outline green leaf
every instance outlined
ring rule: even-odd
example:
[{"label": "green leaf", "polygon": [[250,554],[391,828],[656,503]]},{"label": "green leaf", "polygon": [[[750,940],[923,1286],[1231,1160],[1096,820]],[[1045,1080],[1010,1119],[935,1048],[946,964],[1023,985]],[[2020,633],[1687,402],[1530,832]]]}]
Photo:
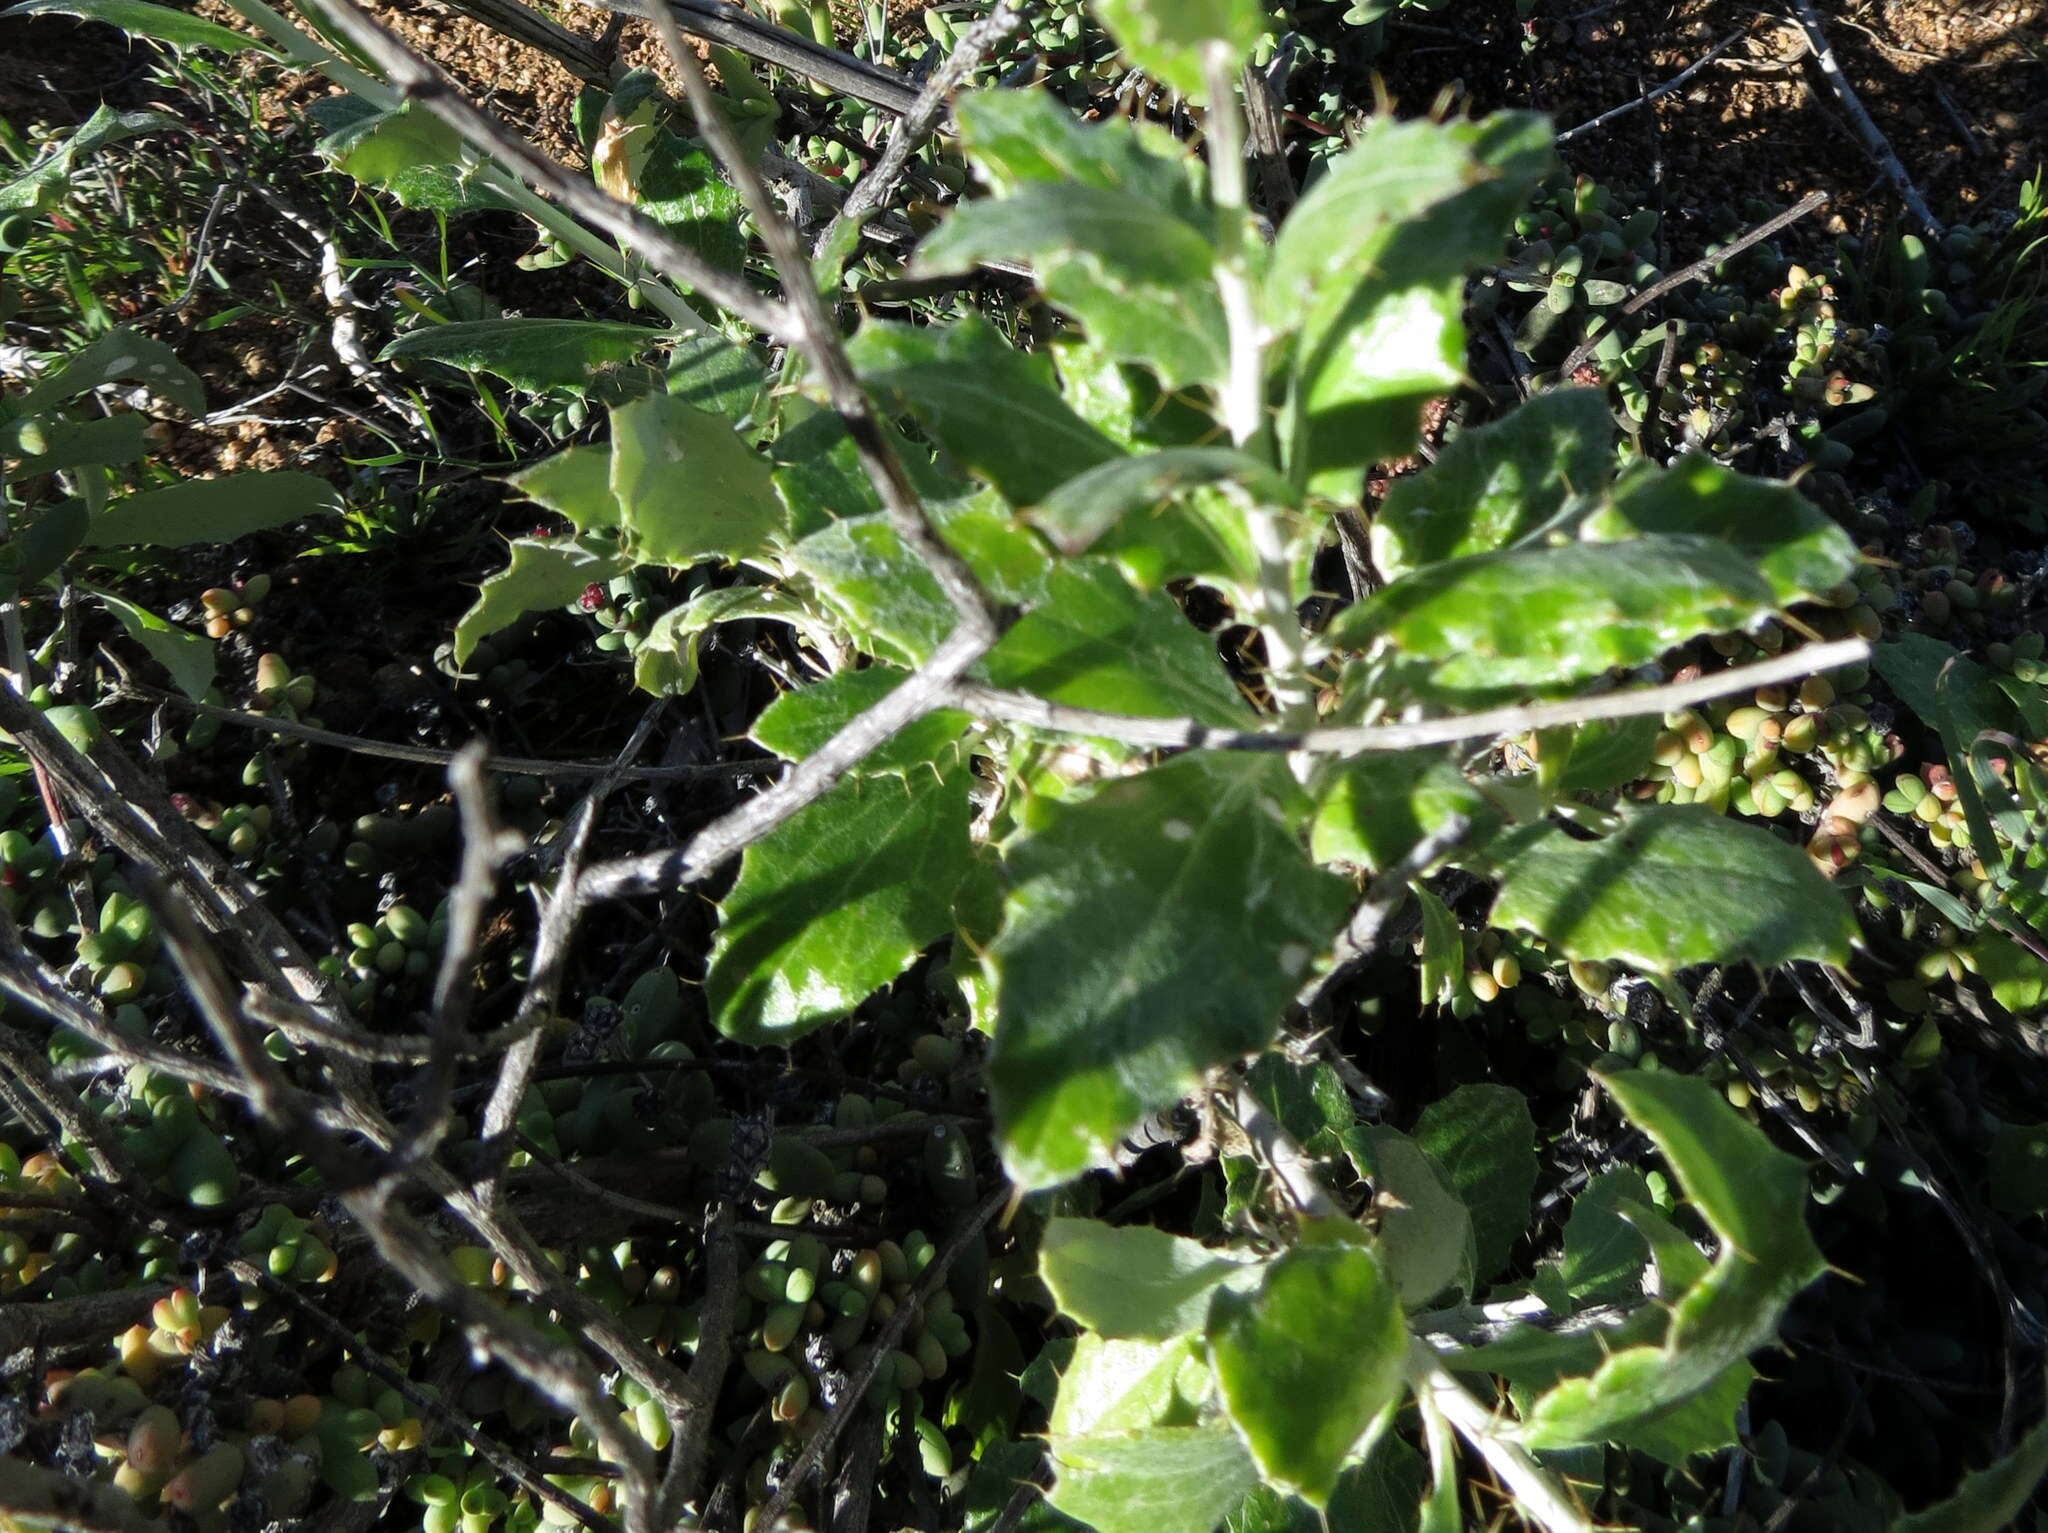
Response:
[{"label": "green leaf", "polygon": [[0,599],[16,599],[21,592],[49,577],[83,542],[90,524],[90,515],[83,501],[75,498],[55,503],[46,508],[31,526],[14,534],[0,549]]},{"label": "green leaf", "polygon": [[1241,1086],[1261,1103],[1312,1158],[1333,1158],[1345,1152],[1345,1136],[1356,1127],[1356,1112],[1336,1070],[1326,1062],[1298,1062],[1270,1050],[1259,1057],[1245,1073]]},{"label": "green leaf", "polygon": [[193,416],[205,414],[205,393],[201,381],[166,345],[119,326],[89,342],[26,392],[18,403],[25,414],[49,409],[106,384],[123,381],[138,383],[155,395]]},{"label": "green leaf", "polygon": [[1113,1146],[1145,1113],[1178,1100],[1208,1067],[1263,1047],[1349,905],[1349,885],[1310,866],[1291,827],[1299,793],[1282,761],[1184,756],[1144,773],[1110,782],[1085,801],[1057,806],[1045,828],[1009,847],[1005,926],[990,955],[998,986],[999,1017],[989,1072],[999,1138],[1012,1179],[1025,1188],[1049,1186],[1109,1161]]},{"label": "green leaf", "polygon": [[619,505],[627,549],[638,562],[683,567],[711,558],[738,560],[766,555],[778,547],[788,524],[774,489],[769,462],[748,446],[727,421],[663,394],[649,394],[612,410],[611,489]]},{"label": "green leaf", "polygon": [[[800,689],[785,692],[760,715],[749,734],[756,743],[786,759],[799,762],[838,734],[854,717],[881,702],[907,679],[907,672],[876,665],[867,669],[843,671]],[[956,710],[944,709],[929,713],[907,725],[853,770],[860,775],[901,775],[943,759],[971,722],[970,716]]]},{"label": "green leaf", "polygon": [[1073,183],[1026,185],[1002,199],[963,204],[921,245],[914,271],[936,274],[970,271],[989,258],[1031,262],[1049,299],[1084,325],[1092,342],[1117,358],[1152,365],[1169,388],[1216,382],[1228,375],[1228,327],[1213,286],[1214,248],[1201,233],[1127,194]]},{"label": "green leaf", "polygon": [[663,127],[656,132],[636,184],[636,206],[640,211],[713,265],[733,273],[743,268],[747,247],[745,202],[736,188],[721,175],[714,158],[702,145]]},{"label": "green leaf", "polygon": [[255,50],[275,58],[282,57],[272,45],[259,38],[248,36],[191,14],[141,0],[26,0],[8,10],[9,21],[35,15],[68,15],[113,26],[133,36],[148,38],[179,49],[202,47],[232,53]]},{"label": "green leaf", "polygon": [[[1562,745],[1569,752],[1564,765],[1552,781],[1553,791],[1561,795],[1606,793],[1644,777],[1650,769],[1655,741],[1661,727],[1661,719],[1652,716],[1614,720],[1596,720],[1562,733]],[[1553,737],[1546,731],[1542,744],[1547,757]]]},{"label": "green leaf", "polygon": [[784,1044],[848,1013],[872,992],[895,979],[923,948],[952,930],[952,895],[971,865],[969,772],[963,765],[942,775],[918,774],[903,778],[849,778],[745,851],[737,883],[720,905],[720,927],[704,983],[714,1023],[727,1036],[750,1044]]},{"label": "green leaf", "polygon": [[667,392],[696,408],[734,420],[750,418],[756,413],[769,376],[753,350],[718,333],[706,332],[686,336],[672,347],[666,374]]},{"label": "green leaf", "polygon": [[291,525],[315,516],[339,512],[339,497],[327,482],[304,472],[280,470],[222,475],[212,479],[197,479],[128,496],[112,503],[93,520],[84,542],[87,547],[143,546],[170,547],[228,543],[254,532]]},{"label": "green leaf", "polygon": [[1332,624],[1331,642],[1349,648],[1385,641],[1400,654],[1403,676],[1420,696],[1470,707],[1534,694],[1555,696],[1610,668],[1637,666],[1700,634],[1738,628],[1776,609],[1772,589],[1741,555],[1720,540],[1705,537],[1651,535],[1625,541],[1522,548],[1456,559],[1413,572],[1347,610]]},{"label": "green leaf", "polygon": [[1242,1443],[1226,1424],[1215,1423],[1085,1437],[1053,1437],[1052,1451],[1057,1477],[1049,1498],[1056,1509],[1102,1533],[1210,1533],[1257,1483],[1257,1472]]},{"label": "green leaf", "polygon": [[[880,500],[864,473],[853,441],[836,415],[819,410],[781,432],[769,445],[775,458],[774,481],[796,535],[806,537],[844,519],[882,512]],[[801,407],[807,401],[789,402]]]},{"label": "green leaf", "polygon": [[1639,462],[1615,484],[1611,504],[1596,515],[1596,521],[1644,533],[1714,537],[1729,543],[1756,565],[1781,606],[1813,597],[1851,577],[1861,560],[1848,534],[1793,486],[1737,474],[1703,455],[1693,453],[1666,469]]},{"label": "green leaf", "polygon": [[1211,1297],[1223,1285],[1256,1281],[1257,1273],[1243,1257],[1145,1226],[1112,1227],[1097,1220],[1055,1217],[1047,1222],[1040,1247],[1039,1271],[1065,1315],[1103,1336],[1165,1339],[1200,1330],[1208,1314]]},{"label": "green leaf", "polygon": [[[842,617],[856,646],[864,652],[906,667],[920,665],[957,622],[955,613],[924,562],[907,549],[884,513],[847,518],[801,540],[791,551],[791,562],[812,581],[821,599]],[[1036,537],[1011,523],[999,497],[987,493],[948,504],[927,504],[935,525],[995,596],[1012,605],[1028,605],[1042,599],[1049,561]]]},{"label": "green leaf", "polygon": [[1347,862],[1376,871],[1398,864],[1418,843],[1458,815],[1473,823],[1464,846],[1481,846],[1504,821],[1502,810],[1459,770],[1449,750],[1430,749],[1368,754],[1333,764],[1316,787],[1317,803],[1311,826],[1311,851],[1318,862]]},{"label": "green leaf", "polygon": [[1641,1231],[1617,1210],[1625,1201],[1649,1206],[1652,1194],[1641,1172],[1622,1167],[1596,1175],[1574,1200],[1563,1233],[1563,1249],[1559,1272],[1567,1293],[1576,1303],[1589,1304],[1637,1295],[1650,1250]]},{"label": "green leaf", "polygon": [[610,483],[612,452],[609,444],[573,446],[509,477],[507,484],[551,511],[568,519],[579,534],[619,528],[623,515]]},{"label": "green leaf", "polygon": [[[1075,316],[1089,333],[1089,350],[1104,360],[1140,362],[1156,369],[1173,386],[1220,380],[1227,369],[1227,328],[1213,282],[1214,220],[1184,147],[1166,136],[1120,120],[1087,126],[1047,93],[997,89],[964,94],[954,108],[965,150],[996,198],[959,207],[921,247],[914,270],[961,270],[990,255],[1029,259],[1052,301]],[[1087,398],[1085,391],[1069,388],[1069,398]],[[1147,150],[1149,136],[1161,152]]]},{"label": "green leaf", "polygon": [[648,326],[626,323],[546,318],[506,318],[428,326],[405,333],[383,349],[379,361],[427,361],[499,377],[519,389],[538,394],[552,390],[582,391],[604,368],[629,362],[663,341],[662,333]]},{"label": "green leaf", "polygon": [[1410,886],[1422,912],[1423,936],[1419,975],[1422,1005],[1447,1005],[1462,985],[1465,955],[1462,932],[1457,920],[1440,897],[1418,880]]},{"label": "green leaf", "polygon": [[1954,1496],[1937,1505],[1900,1518],[1892,1524],[1891,1533],[2002,1533],[2032,1502],[2048,1470],[2048,1421],[2032,1429],[2009,1454],[1984,1469],[1967,1474]]},{"label": "green leaf", "polygon": [[1048,93],[991,88],[961,94],[954,107],[963,145],[980,177],[1000,196],[1036,183],[1073,184],[1113,192],[1164,208],[1175,218],[1206,234],[1213,216],[1191,172],[1192,163],[1183,146],[1169,134],[1136,123],[1086,123]]},{"label": "green leaf", "polygon": [[1083,552],[1130,513],[1171,503],[1191,488],[1214,484],[1240,485],[1262,505],[1292,505],[1295,499],[1291,486],[1258,460],[1229,448],[1178,448],[1111,460],[1068,482],[1025,516],[1069,556]]},{"label": "green leaf", "polygon": [[1212,640],[1195,629],[1166,594],[1137,592],[1116,568],[1099,559],[1055,567],[1048,580],[1046,602],[1011,628],[984,663],[990,683],[1077,707],[1147,716],[1192,717],[1208,724],[1245,728],[1255,721],[1249,707],[1219,664]]},{"label": "green leaf", "polygon": [[1388,581],[1438,562],[1503,549],[1552,518],[1573,498],[1600,494],[1612,476],[1614,426],[1602,391],[1570,387],[1536,395],[1500,421],[1460,432],[1443,447],[1435,463],[1392,484],[1371,526],[1371,546],[1375,564]]},{"label": "green leaf", "polygon": [[480,641],[512,624],[525,613],[563,608],[576,601],[590,584],[606,582],[632,569],[632,563],[607,542],[569,538],[522,538],[510,542],[508,567],[483,580],[477,600],[459,621],[454,631],[453,660],[464,666]]},{"label": "green leaf", "polygon": [[1961,739],[1972,740],[1987,729],[2011,730],[2020,722],[1995,684],[1995,673],[1965,657],[1951,645],[1927,635],[1906,633],[1872,647],[1872,668],[1902,702],[1928,727],[1940,728],[1942,675],[1949,676],[1945,686]]},{"label": "green leaf", "polygon": [[864,381],[894,408],[912,413],[953,459],[986,479],[1016,506],[1034,505],[1072,477],[1121,454],[1112,441],[1082,419],[1061,399],[1047,361],[1016,350],[982,319],[971,318],[939,329],[870,322],[855,337],[848,350]]},{"label": "green leaf", "polygon": [[[33,164],[0,186],[0,214],[45,211],[56,206],[69,190],[68,179],[76,162],[104,147],[144,133],[183,129],[184,125],[168,115],[153,111],[116,112],[102,103],[75,132],[39,157]],[[30,401],[38,400],[40,389],[30,394]],[[9,14],[20,14],[26,7],[15,7]]]},{"label": "green leaf", "polygon": [[1293,479],[1320,491],[1356,492],[1357,468],[1407,452],[1418,434],[1422,406],[1463,380],[1464,336],[1460,318],[1464,271],[1498,256],[1530,191],[1554,161],[1550,124],[1534,114],[1500,113],[1482,120],[1447,124],[1375,118],[1282,224],[1265,284],[1264,315],[1276,334],[1296,333],[1285,436]]},{"label": "green leaf", "polygon": [[107,591],[88,586],[81,588],[94,597],[120,622],[125,631],[165,668],[180,691],[193,700],[203,700],[215,680],[215,652],[212,640],[179,628],[159,616]]},{"label": "green leaf", "polygon": [[1567,958],[1620,962],[1663,976],[1696,964],[1752,962],[1767,968],[1800,959],[1845,966],[1857,933],[1847,902],[1801,852],[1760,827],[1734,822],[1700,806],[1627,808],[1616,833],[1595,841],[1578,840],[1554,825],[1536,825],[1508,832],[1492,849],[1502,883],[1490,920],[1494,926],[1535,932]]},{"label": "green leaf", "polygon": [[1611,1441],[1714,1389],[1725,1373],[1775,1338],[1779,1319],[1795,1295],[1825,1269],[1805,1223],[1806,1173],[1800,1162],[1772,1147],[1708,1082],[1665,1072],[1630,1071],[1603,1077],[1603,1084],[1626,1116],[1651,1136],[1692,1203],[1722,1242],[1712,1269],[1673,1303],[1663,1344],[1634,1346],[1613,1353],[1590,1378],[1565,1380],[1542,1396],[1527,1415],[1523,1436],[1531,1447],[1541,1449]]},{"label": "green leaf", "polygon": [[1998,1005],[2017,1017],[2029,1017],[2048,1006],[2048,965],[2009,938],[1995,933],[1984,933],[1969,948],[1978,976],[1990,990]]},{"label": "green leaf", "polygon": [[695,686],[698,676],[698,650],[703,635],[716,625],[734,621],[767,620],[789,624],[815,642],[831,642],[831,630],[796,599],[783,592],[763,586],[736,586],[702,592],[684,605],[664,613],[652,623],[634,653],[635,686],[655,696],[680,696]]},{"label": "green leaf", "polygon": [[1232,78],[1264,34],[1267,19],[1259,0],[1094,0],[1096,11],[1133,65],[1183,94],[1201,100],[1208,96],[1203,60],[1213,51],[1221,52],[1226,74]]},{"label": "green leaf", "polygon": [[1184,1335],[1164,1340],[1113,1339],[1090,1333],[1079,1336],[1061,1373],[1047,1429],[1055,1439],[1129,1433],[1155,1426],[1189,1426],[1198,1420],[1215,1389],[1201,1336]]},{"label": "green leaf", "polygon": [[1415,1139],[1445,1171],[1454,1190],[1471,1213],[1477,1252],[1477,1277],[1483,1281],[1496,1276],[1506,1264],[1511,1248],[1528,1226],[1538,1165],[1535,1149],[1535,1128],[1525,1097],[1518,1091],[1501,1085],[1475,1084],[1460,1087],[1423,1110],[1414,1127]]},{"label": "green leaf", "polygon": [[1362,1171],[1372,1180],[1375,1193],[1392,1200],[1381,1216],[1376,1247],[1397,1287],[1403,1307],[1419,1309],[1454,1287],[1460,1299],[1470,1293],[1477,1268],[1473,1217],[1440,1164],[1410,1137],[1388,1126],[1364,1128],[1358,1137],[1366,1158]]},{"label": "green leaf", "polygon": [[404,207],[452,213],[505,205],[503,197],[473,179],[478,168],[457,132],[424,108],[408,103],[394,112],[381,112],[354,98],[344,98],[313,116],[331,130],[316,145],[316,151],[336,169],[366,185],[389,190]]},{"label": "green leaf", "polygon": [[1404,1383],[1408,1341],[1394,1284],[1372,1252],[1359,1245],[1334,1243],[1297,1245],[1268,1264],[1262,1285],[1253,1293],[1220,1289],[1212,1301],[1208,1331],[1211,1360],[1226,1408],[1249,1446],[1264,1478],[1326,1507],[1346,1458],[1384,1410],[1397,1400]]},{"label": "green leaf", "polygon": [[[148,452],[147,418],[134,412],[78,420],[64,415],[24,416],[0,428],[0,452],[18,459],[9,476],[17,479],[90,465],[118,466],[134,462]],[[40,427],[43,441],[40,451],[28,453],[21,442],[22,428],[32,421]]]},{"label": "green leaf", "polygon": [[1992,1138],[1988,1154],[1987,1179],[1991,1203],[2002,1212],[2018,1219],[2048,1210],[2048,1125],[2019,1125],[2002,1122]]}]

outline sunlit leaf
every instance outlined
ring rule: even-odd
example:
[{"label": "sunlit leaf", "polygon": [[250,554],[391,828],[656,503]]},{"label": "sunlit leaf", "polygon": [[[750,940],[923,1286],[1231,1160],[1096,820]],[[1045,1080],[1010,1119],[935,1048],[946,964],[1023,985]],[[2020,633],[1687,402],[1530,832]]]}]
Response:
[{"label": "sunlit leaf", "polygon": [[683,567],[709,558],[741,559],[767,554],[779,544],[786,527],[784,511],[774,489],[769,462],[747,445],[724,418],[702,411],[665,394],[650,394],[613,409],[610,485],[619,506],[627,548],[641,562]]},{"label": "sunlit leaf", "polygon": [[1187,96],[1206,99],[1205,57],[1211,49],[1220,50],[1224,75],[1230,79],[1261,38],[1266,26],[1265,10],[1258,0],[1093,0],[1097,12],[1133,64]]},{"label": "sunlit leaf", "polygon": [[704,983],[714,1022],[727,1037],[758,1044],[787,1042],[848,1013],[875,990],[895,979],[923,948],[952,930],[952,892],[970,866],[968,772],[964,764],[943,774],[915,773],[902,778],[850,777],[745,851],[736,885],[720,904],[720,927]]},{"label": "sunlit leaf", "polygon": [[10,22],[34,15],[61,14],[110,25],[134,36],[148,38],[181,49],[198,47],[231,53],[249,51],[279,57],[276,49],[268,42],[185,12],[139,0],[24,0],[7,11]]},{"label": "sunlit leaf", "polygon": [[559,389],[582,390],[605,368],[631,361],[663,341],[661,333],[647,326],[627,323],[549,318],[506,318],[425,326],[402,335],[383,348],[380,361],[428,361],[500,377],[517,388],[536,393]]},{"label": "sunlit leaf", "polygon": [[1212,641],[1191,625],[1168,595],[1136,592],[1117,570],[1099,559],[1060,565],[1049,576],[1045,603],[1016,623],[986,660],[986,674],[991,683],[1073,706],[1147,716],[1190,717],[1221,726],[1248,727],[1255,721],[1250,709],[1218,662]]},{"label": "sunlit leaf", "polygon": [[1562,956],[1586,960],[1618,960],[1661,976],[1701,963],[1753,962],[1766,968],[1800,959],[1845,965],[1857,931],[1847,903],[1803,853],[1759,826],[1737,823],[1700,806],[1626,808],[1618,831],[1597,840],[1581,840],[1553,825],[1534,825],[1508,832],[1491,849],[1501,880],[1490,923],[1541,935]]},{"label": "sunlit leaf", "polygon": [[139,384],[150,393],[195,416],[206,412],[205,395],[201,381],[165,344],[119,326],[87,343],[27,390],[18,403],[22,413],[32,413],[59,405],[105,384],[124,381]]},{"label": "sunlit leaf", "polygon": [[999,1136],[1011,1177],[1025,1188],[1050,1185],[1109,1161],[1111,1148],[1144,1114],[1178,1099],[1209,1067],[1268,1043],[1286,1004],[1330,941],[1349,899],[1348,885],[1309,864],[1292,826],[1298,794],[1283,761],[1185,756],[1149,771],[1109,783],[1085,801],[1057,807],[1046,827],[1010,846],[1005,927],[990,956],[998,981],[999,1017],[989,1074]]},{"label": "sunlit leaf", "polygon": [[1413,1128],[1416,1141],[1442,1167],[1459,1198],[1470,1211],[1477,1251],[1477,1278],[1491,1280],[1505,1265],[1511,1248],[1530,1223],[1532,1195],[1538,1171],[1534,1124],[1524,1095],[1509,1087],[1483,1083],[1462,1086],[1425,1108]]},{"label": "sunlit leaf", "polygon": [[1102,1336],[1164,1339],[1202,1329],[1212,1296],[1222,1285],[1257,1281],[1257,1273],[1246,1257],[1144,1226],[1114,1227],[1091,1219],[1055,1218],[1047,1223],[1040,1246],[1040,1273],[1064,1314]]},{"label": "sunlit leaf", "polygon": [[511,541],[507,567],[482,581],[477,600],[456,625],[452,658],[458,666],[466,663],[480,641],[515,622],[526,613],[565,607],[576,601],[590,584],[606,582],[628,571],[632,564],[607,542],[569,538],[524,538]]},{"label": "sunlit leaf", "polygon": [[1614,428],[1605,398],[1599,390],[1571,388],[1536,395],[1500,421],[1459,432],[1441,450],[1435,463],[1393,482],[1371,524],[1371,544],[1375,565],[1388,580],[1434,563],[1503,548],[1548,521],[1574,497],[1599,494],[1612,475]]},{"label": "sunlit leaf", "polygon": [[912,413],[954,460],[982,476],[1017,506],[1035,504],[1074,476],[1121,454],[1114,443],[1075,413],[1060,396],[1045,359],[1016,350],[985,322],[975,318],[932,329],[870,321],[848,347],[864,381],[894,406]]},{"label": "sunlit leaf", "polygon": [[339,497],[326,481],[296,470],[228,474],[214,479],[195,479],[121,498],[95,517],[84,540],[87,547],[145,546],[170,547],[226,543],[258,531],[282,527],[339,510]]},{"label": "sunlit leaf", "polygon": [[1498,256],[1516,212],[1553,159],[1550,124],[1531,113],[1500,113],[1484,119],[1443,124],[1376,116],[1282,224],[1265,283],[1265,318],[1277,334],[1295,334],[1290,395],[1283,433],[1295,482],[1334,493],[1355,493],[1363,465],[1408,452],[1417,436],[1423,404],[1455,386],[1464,376],[1464,336],[1460,316],[1464,270]]},{"label": "sunlit leaf", "polygon": [[610,484],[612,451],[609,444],[573,446],[511,476],[507,483],[539,504],[570,521],[579,534],[618,528],[622,512]]},{"label": "sunlit leaf", "polygon": [[1334,642],[1353,648],[1383,641],[1397,651],[1403,679],[1420,695],[1466,706],[1561,692],[1609,668],[1637,666],[1700,634],[1738,628],[1775,610],[1773,591],[1753,566],[1725,542],[1706,537],[1652,535],[1614,543],[1577,542],[1475,555],[1426,567],[1394,582],[1340,615],[1330,631]]},{"label": "sunlit leaf", "polygon": [[1393,1283],[1371,1251],[1346,1239],[1297,1245],[1270,1262],[1256,1291],[1221,1289],[1212,1301],[1207,1337],[1222,1399],[1266,1480],[1303,1496],[1313,1505],[1325,1506],[1354,1447],[1404,1386],[1408,1339]]},{"label": "sunlit leaf", "polygon": [[1523,1437],[1538,1449],[1608,1441],[1708,1392],[1732,1368],[1775,1338],[1779,1319],[1795,1295],[1822,1272],[1824,1264],[1805,1223],[1806,1171],[1799,1161],[1775,1148],[1706,1081],[1665,1072],[1629,1071],[1602,1078],[1622,1112],[1653,1139],[1693,1205],[1723,1243],[1711,1269],[1672,1303],[1668,1328],[1660,1345],[1632,1346],[1612,1353],[1590,1378],[1565,1380],[1539,1398],[1526,1419]]},{"label": "sunlit leaf", "polygon": [[174,626],[165,619],[110,592],[91,587],[83,587],[119,621],[127,634],[163,665],[180,691],[190,698],[200,701],[212,686],[215,676],[214,644],[204,636]]},{"label": "sunlit leaf", "polygon": [[[908,678],[906,672],[882,665],[859,670],[848,670],[784,694],[762,712],[749,733],[756,743],[786,759],[800,761],[828,742],[857,715],[880,703]],[[942,708],[913,721],[858,764],[854,771],[862,775],[905,774],[942,760],[970,723],[968,714]]]}]

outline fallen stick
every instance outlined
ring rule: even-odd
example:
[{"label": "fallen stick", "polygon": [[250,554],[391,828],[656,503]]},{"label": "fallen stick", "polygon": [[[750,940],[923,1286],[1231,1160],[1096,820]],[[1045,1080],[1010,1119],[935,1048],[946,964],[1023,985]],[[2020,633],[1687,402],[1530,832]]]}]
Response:
[{"label": "fallen stick", "polygon": [[1946,233],[1945,226],[1935,217],[1890,144],[1874,122],[1837,59],[1821,25],[1819,15],[1811,0],[1793,0],[1793,7],[1815,60],[1866,148],[1928,234],[1938,239]]}]

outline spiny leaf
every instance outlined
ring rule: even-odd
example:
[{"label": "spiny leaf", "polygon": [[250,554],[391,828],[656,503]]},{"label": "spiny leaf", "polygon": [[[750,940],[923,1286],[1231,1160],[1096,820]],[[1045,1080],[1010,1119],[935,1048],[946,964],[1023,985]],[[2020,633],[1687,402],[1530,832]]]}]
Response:
[{"label": "spiny leaf", "polygon": [[454,629],[453,659],[458,666],[466,664],[479,642],[513,623],[525,613],[564,607],[575,601],[590,584],[610,581],[633,566],[609,541],[562,538],[522,538],[510,543],[508,566],[483,581],[476,601]]},{"label": "spiny leaf", "polygon": [[1805,1224],[1806,1172],[1800,1162],[1776,1149],[1707,1082],[1664,1072],[1628,1071],[1601,1078],[1625,1116],[1651,1136],[1695,1207],[1721,1240],[1722,1248],[1709,1272],[1675,1300],[1662,1344],[1629,1347],[1612,1354],[1590,1378],[1565,1380],[1541,1397],[1527,1415],[1523,1436],[1536,1449],[1610,1441],[1706,1393],[1733,1367],[1773,1340],[1785,1307],[1825,1266]]},{"label": "spiny leaf", "polygon": [[663,394],[649,394],[613,410],[610,485],[619,507],[628,550],[641,562],[683,567],[714,557],[737,560],[766,555],[777,547],[787,527],[783,509],[774,489],[769,462],[751,449],[726,420]]}]

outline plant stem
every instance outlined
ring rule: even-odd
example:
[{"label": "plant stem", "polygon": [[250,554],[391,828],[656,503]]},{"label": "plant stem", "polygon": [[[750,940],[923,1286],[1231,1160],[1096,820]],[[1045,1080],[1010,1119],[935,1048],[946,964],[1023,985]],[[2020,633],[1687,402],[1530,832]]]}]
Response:
[{"label": "plant stem", "polygon": [[1498,1420],[1441,1362],[1434,1351],[1420,1340],[1411,1339],[1409,1365],[1410,1386],[1452,1425],[1513,1495],[1517,1510],[1545,1533],[1593,1533],[1594,1526],[1562,1480],[1535,1462],[1521,1446],[1502,1434]]},{"label": "plant stem", "polygon": [[[1217,47],[1205,61],[1209,100],[1207,120],[1212,198],[1217,215],[1215,279],[1229,334],[1229,375],[1222,394],[1225,420],[1235,445],[1253,453],[1267,434],[1263,345],[1247,251],[1248,193],[1245,160],[1245,129],[1236,94],[1236,79],[1227,50]],[[1266,649],[1266,678],[1281,724],[1292,731],[1310,726],[1315,719],[1313,687],[1309,680],[1307,648],[1294,599],[1292,541],[1281,512],[1256,505],[1247,511],[1250,536],[1259,567],[1258,590],[1249,593]]]}]

